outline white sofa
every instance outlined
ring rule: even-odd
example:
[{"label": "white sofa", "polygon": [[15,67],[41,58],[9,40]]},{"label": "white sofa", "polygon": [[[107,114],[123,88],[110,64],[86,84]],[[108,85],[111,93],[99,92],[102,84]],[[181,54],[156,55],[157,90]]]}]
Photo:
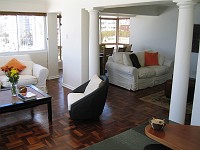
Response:
[{"label": "white sofa", "polygon": [[[31,59],[30,55],[26,54],[22,55],[14,55],[4,56],[0,56],[0,68],[5,65],[13,58],[17,59],[19,61],[24,65],[27,67],[22,71],[20,72],[19,77],[18,85],[27,85],[32,84],[39,88],[40,89],[45,92],[47,92],[46,83],[46,82],[48,75],[49,72],[48,69],[38,64],[35,64]],[[8,79],[4,72],[0,69],[0,85],[2,85],[2,87],[10,87],[10,82],[9,84]]]},{"label": "white sofa", "polygon": [[165,57],[158,54],[158,59],[159,65],[153,66],[145,66],[145,59],[144,52],[137,52],[135,53],[141,66],[141,68],[139,68],[133,67],[129,56],[132,53],[121,52],[117,52],[119,53],[113,53],[113,55],[109,57],[107,62],[106,64],[106,68],[109,80],[110,83],[121,87],[130,90],[134,91],[145,88],[150,87],[163,83],[167,80],[171,78],[172,78],[173,66],[173,61],[171,60],[166,59]]}]

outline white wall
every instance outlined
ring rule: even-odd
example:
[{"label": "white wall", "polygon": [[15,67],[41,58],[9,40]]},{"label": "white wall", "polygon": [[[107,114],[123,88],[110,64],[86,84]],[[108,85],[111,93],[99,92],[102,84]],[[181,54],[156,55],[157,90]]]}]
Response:
[{"label": "white wall", "polygon": [[169,58],[174,59],[176,42],[176,35],[178,16],[178,8],[176,7],[169,7],[164,13],[159,16],[138,16],[131,18],[131,32],[130,43],[134,45],[133,46],[132,50],[135,51],[143,51],[147,49],[150,49],[158,51],[164,55]]},{"label": "white wall", "polygon": [[[135,51],[143,51],[147,49],[152,49],[158,51],[170,59],[174,59],[176,44],[177,23],[178,19],[178,7],[176,6],[172,6],[174,7],[169,7],[166,11],[159,16],[138,16],[131,18],[131,34],[130,43],[134,45],[133,46],[132,50]],[[195,77],[197,64],[198,53],[191,53],[191,62],[190,77]],[[200,4],[198,4],[195,8],[195,23],[196,23],[200,24],[200,16],[197,14],[200,14]]]},{"label": "white wall", "polygon": [[16,0],[18,1],[14,0],[0,0],[0,11],[9,11],[26,12],[46,12],[48,7],[48,4],[46,0]]},{"label": "white wall", "polygon": [[63,2],[62,17],[62,41],[63,69],[63,84],[64,86],[72,89],[78,86],[82,83],[82,76],[85,72],[82,72],[82,56],[81,37],[81,11],[80,7],[72,2],[69,7],[67,2]]}]

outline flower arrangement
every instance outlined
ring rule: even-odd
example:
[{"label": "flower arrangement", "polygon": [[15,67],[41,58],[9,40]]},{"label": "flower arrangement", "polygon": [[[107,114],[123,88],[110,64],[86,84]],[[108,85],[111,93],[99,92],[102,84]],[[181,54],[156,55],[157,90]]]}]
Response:
[{"label": "flower arrangement", "polygon": [[5,72],[6,76],[8,77],[8,81],[11,83],[11,87],[12,95],[15,96],[17,95],[17,89],[18,91],[17,86],[17,85],[19,78],[19,74],[20,70],[16,69],[15,68],[6,66],[7,67],[2,67],[1,70]]},{"label": "flower arrangement", "polygon": [[19,70],[12,67],[11,67],[5,66],[7,67],[1,68],[3,72],[4,71],[7,77],[8,77],[8,81],[12,84],[17,84],[19,79]]}]

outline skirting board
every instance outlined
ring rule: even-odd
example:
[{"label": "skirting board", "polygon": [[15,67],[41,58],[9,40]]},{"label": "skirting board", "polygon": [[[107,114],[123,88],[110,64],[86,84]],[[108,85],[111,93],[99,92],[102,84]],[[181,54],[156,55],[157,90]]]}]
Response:
[{"label": "skirting board", "polygon": [[63,83],[62,86],[67,88],[71,90],[74,90],[75,88],[67,84]]},{"label": "skirting board", "polygon": [[48,80],[56,79],[60,78],[60,75],[55,75],[57,76],[52,76],[48,77]]}]

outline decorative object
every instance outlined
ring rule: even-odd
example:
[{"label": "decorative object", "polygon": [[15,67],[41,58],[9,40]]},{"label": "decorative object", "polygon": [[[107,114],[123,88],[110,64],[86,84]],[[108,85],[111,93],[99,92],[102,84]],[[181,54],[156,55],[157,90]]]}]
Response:
[{"label": "decorative object", "polygon": [[12,96],[17,96],[18,91],[17,86],[17,84],[15,83],[11,83],[11,88]]},{"label": "decorative object", "polygon": [[133,66],[137,68],[140,68],[141,66],[137,57],[136,54],[133,53],[129,55],[132,63],[132,67]]},{"label": "decorative object", "polygon": [[11,84],[12,97],[13,96],[17,96],[17,85],[19,78],[19,70],[12,67],[10,67],[6,66],[6,67],[1,68],[5,73],[8,78],[8,80]]},{"label": "decorative object", "polygon": [[164,127],[166,124],[165,120],[164,119],[160,119],[152,118],[149,123],[150,123],[150,124],[152,128],[152,129],[157,130],[159,131],[164,129]]},{"label": "decorative object", "polygon": [[26,66],[21,63],[21,62],[14,58],[12,58],[8,63],[1,67],[1,69],[8,68],[14,68],[19,70],[17,71],[21,71],[20,72],[26,68]]},{"label": "decorative object", "polygon": [[36,94],[35,94],[31,92],[27,92],[26,94],[25,92],[25,96],[23,92],[23,94],[21,93],[18,94],[19,98],[20,98],[24,101],[27,101],[36,99]]},{"label": "decorative object", "polygon": [[146,51],[144,52],[145,56],[145,66],[150,66],[159,65],[158,60],[158,52],[148,52]]},{"label": "decorative object", "polygon": [[19,93],[24,96],[26,95],[27,90],[26,86],[20,86],[19,89]]}]

